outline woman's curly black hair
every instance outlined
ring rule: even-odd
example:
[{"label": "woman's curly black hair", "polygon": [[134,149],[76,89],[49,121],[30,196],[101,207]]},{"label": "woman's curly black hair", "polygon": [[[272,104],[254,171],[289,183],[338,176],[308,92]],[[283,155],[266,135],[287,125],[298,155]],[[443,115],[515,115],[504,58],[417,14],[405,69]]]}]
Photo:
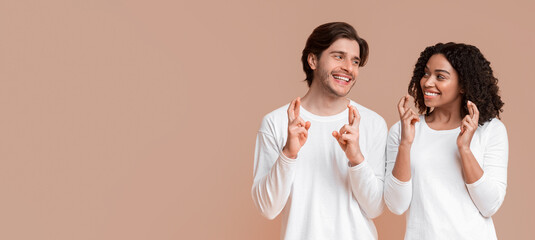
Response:
[{"label": "woman's curly black hair", "polygon": [[463,117],[468,114],[467,104],[467,100],[472,101],[477,107],[480,113],[479,118],[479,126],[495,117],[500,118],[499,114],[503,111],[502,106],[504,105],[499,94],[499,89],[497,85],[498,79],[494,77],[493,72],[490,66],[490,62],[486,59],[477,47],[470,45],[450,42],[445,44],[441,43],[426,48],[421,54],[415,65],[412,78],[409,85],[408,90],[409,94],[415,99],[415,103],[420,113],[430,114],[430,108],[426,107],[424,101],[423,92],[420,85],[420,80],[422,79],[426,65],[431,56],[438,54],[442,54],[457,72],[459,77],[459,84],[462,96],[461,111],[461,116]]}]

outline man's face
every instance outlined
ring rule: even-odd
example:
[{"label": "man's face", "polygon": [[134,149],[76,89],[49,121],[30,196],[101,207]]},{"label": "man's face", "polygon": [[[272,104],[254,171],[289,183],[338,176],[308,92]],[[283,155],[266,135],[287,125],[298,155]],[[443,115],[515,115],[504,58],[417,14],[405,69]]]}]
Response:
[{"label": "man's face", "polygon": [[314,78],[311,87],[321,88],[328,94],[337,97],[343,97],[347,95],[355,83],[358,75],[359,65],[361,60],[359,56],[360,54],[359,46],[356,41],[345,38],[341,38],[332,43],[330,47],[323,51],[319,59],[312,54],[309,58],[309,63],[314,72]]}]

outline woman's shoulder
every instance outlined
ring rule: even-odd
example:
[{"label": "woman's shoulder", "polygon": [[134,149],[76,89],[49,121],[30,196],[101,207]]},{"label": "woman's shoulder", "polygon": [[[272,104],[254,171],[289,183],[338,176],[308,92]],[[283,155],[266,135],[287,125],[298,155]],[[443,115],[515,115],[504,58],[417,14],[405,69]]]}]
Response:
[{"label": "woman's shoulder", "polygon": [[389,129],[389,135],[400,135],[401,131],[401,122],[399,119],[397,122],[392,125]]},{"label": "woman's shoulder", "polygon": [[505,126],[503,122],[500,119],[496,118],[492,118],[492,119],[486,122],[482,125],[483,126],[478,127],[485,131],[489,131],[498,130],[502,129],[505,130]]},{"label": "woman's shoulder", "polygon": [[507,135],[507,131],[505,125],[500,119],[496,118],[492,118],[492,119],[486,122],[481,126],[479,126],[477,131],[479,131],[482,136],[494,136],[494,137],[502,135],[506,137]]}]

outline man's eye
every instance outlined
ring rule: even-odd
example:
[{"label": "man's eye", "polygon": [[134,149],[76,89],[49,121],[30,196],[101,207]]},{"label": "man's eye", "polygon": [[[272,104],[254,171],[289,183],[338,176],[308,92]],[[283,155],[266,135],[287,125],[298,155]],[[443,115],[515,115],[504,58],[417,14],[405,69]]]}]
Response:
[{"label": "man's eye", "polygon": [[334,57],[337,59],[342,59],[342,57],[337,55]]}]

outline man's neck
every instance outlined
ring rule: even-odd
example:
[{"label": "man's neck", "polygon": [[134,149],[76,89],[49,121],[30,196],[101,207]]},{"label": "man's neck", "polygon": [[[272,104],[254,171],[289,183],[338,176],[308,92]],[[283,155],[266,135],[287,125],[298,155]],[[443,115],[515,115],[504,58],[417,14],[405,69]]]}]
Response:
[{"label": "man's neck", "polygon": [[335,115],[344,111],[349,103],[349,99],[342,97],[335,96],[331,94],[321,93],[323,92],[314,91],[310,88],[301,101],[302,107],[311,113],[320,116],[328,116]]}]

